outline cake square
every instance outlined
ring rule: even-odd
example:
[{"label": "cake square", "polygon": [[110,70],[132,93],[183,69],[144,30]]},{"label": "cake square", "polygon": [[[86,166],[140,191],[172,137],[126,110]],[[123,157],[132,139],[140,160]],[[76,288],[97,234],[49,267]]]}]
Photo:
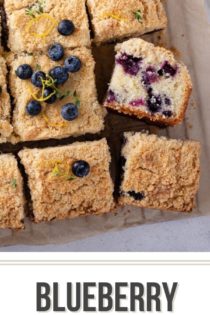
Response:
[{"label": "cake square", "polygon": [[113,193],[113,184],[110,175],[109,168],[111,159],[108,146],[106,140],[103,139],[99,141],[87,142],[79,142],[66,146],[42,149],[25,149],[19,153],[21,161],[24,166],[29,179],[29,185],[31,192],[35,222],[48,221],[55,219],[71,218],[86,215],[100,214],[108,212],[114,208]]},{"label": "cake square", "polygon": [[125,134],[125,144],[122,150],[122,156],[124,160],[124,171],[119,202],[122,205],[133,205],[138,207],[159,209],[164,210],[175,210],[183,212],[188,212],[192,210],[195,205],[195,197],[199,187],[200,167],[200,146],[198,142],[193,141],[169,140],[165,138],[141,133],[133,133],[129,132]]},{"label": "cake square", "polygon": [[23,182],[22,177],[18,168],[17,162],[14,156],[10,154],[0,154],[0,178],[1,176],[0,185],[0,228],[20,229],[24,227],[23,221],[24,219],[24,210],[25,202],[23,192]]},{"label": "cake square", "polygon": [[164,8],[160,0],[153,1],[149,0],[119,0],[115,1],[103,0],[87,0],[87,4],[91,19],[92,26],[94,31],[94,41],[98,44],[115,40],[119,40],[125,38],[137,36],[157,30],[164,29],[167,25],[167,20]]},{"label": "cake square", "polygon": [[[0,53],[2,49],[2,9],[0,6]],[[1,1],[0,4],[1,6]]]},{"label": "cake square", "polygon": [[[88,19],[85,6],[85,0],[64,0],[60,1],[46,0],[26,0],[22,1],[10,0],[5,0],[4,3],[7,19],[8,30],[9,34],[8,45],[11,51],[19,53],[22,52],[27,52],[32,53],[36,51],[45,51],[49,45],[54,42],[58,42],[67,48],[72,48],[84,46],[90,47],[90,37]],[[58,32],[58,26],[60,22],[67,19],[74,23],[74,32],[66,36],[65,36]]]},{"label": "cake square", "polygon": [[136,38],[128,40],[123,43],[116,46],[116,51],[115,66],[105,103],[105,107],[112,109],[125,114],[135,116],[140,119],[142,118],[160,124],[172,126],[182,122],[188,104],[192,89],[192,84],[190,76],[186,66],[176,60],[172,52],[162,47],[157,47],[152,44],[141,39]]},{"label": "cake square", "polygon": [[[94,68],[95,64],[89,49],[82,47],[73,50],[65,49],[65,55],[63,60],[57,62],[53,61],[46,55],[37,53],[32,55],[26,54],[21,54],[17,55],[11,54],[8,58],[8,64],[10,68],[10,85],[11,93],[14,98],[15,105],[13,119],[14,133],[16,138],[11,141],[30,141],[48,139],[52,138],[56,139],[82,135],[89,133],[91,134],[100,132],[104,127],[104,118],[105,112],[102,106],[100,106],[97,100],[97,95],[95,83]],[[81,65],[80,70],[74,73],[69,73],[69,78],[64,84],[55,87],[56,96],[57,100],[52,104],[47,104],[42,96],[44,90],[33,85],[31,79],[27,80],[22,80],[16,75],[16,71],[20,65],[26,64],[30,66],[34,72],[41,71],[45,73],[48,79],[42,84],[46,87],[52,84],[52,80],[48,73],[53,68],[59,66],[64,67],[64,59],[72,56],[79,58]],[[78,116],[73,120],[69,121],[63,118],[61,114],[64,106],[69,103],[74,104],[78,109]],[[42,110],[38,115],[34,116],[29,115],[26,111],[27,104],[33,99],[40,100]],[[52,85],[54,90],[54,83]]]},{"label": "cake square", "polygon": [[0,56],[0,143],[2,143],[7,142],[7,141],[11,134],[13,130],[13,129],[10,123],[11,114],[11,110],[10,97],[7,91],[7,71],[6,64],[4,58]]}]

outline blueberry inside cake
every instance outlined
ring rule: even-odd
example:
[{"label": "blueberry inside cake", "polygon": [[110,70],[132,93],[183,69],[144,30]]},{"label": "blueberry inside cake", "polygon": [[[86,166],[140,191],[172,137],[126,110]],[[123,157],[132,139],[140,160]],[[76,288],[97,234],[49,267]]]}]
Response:
[{"label": "blueberry inside cake", "polygon": [[146,118],[151,121],[158,122],[168,125],[174,125],[181,122],[184,116],[191,92],[192,86],[190,76],[186,67],[176,61],[174,55],[169,51],[160,47],[156,47],[152,44],[139,39],[132,39],[116,46],[116,50],[115,67],[105,102],[105,106],[124,114],[133,115],[139,118]]}]

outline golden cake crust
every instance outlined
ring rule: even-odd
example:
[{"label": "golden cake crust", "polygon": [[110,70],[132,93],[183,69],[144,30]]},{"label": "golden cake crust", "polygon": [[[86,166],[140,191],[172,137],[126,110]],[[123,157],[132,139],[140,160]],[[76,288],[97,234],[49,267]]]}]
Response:
[{"label": "golden cake crust", "polygon": [[[100,214],[108,212],[114,208],[113,193],[113,185],[109,171],[109,166],[111,159],[106,139],[99,140],[101,141],[75,143],[71,145],[61,147],[42,149],[26,149],[20,152],[19,155],[29,177],[29,185],[31,192],[35,222],[48,221],[54,219],[73,218],[78,216],[94,214]],[[76,160],[85,160],[90,166],[90,172],[88,176],[81,178],[75,176],[72,180],[71,166]]]},{"label": "golden cake crust", "polygon": [[[87,0],[87,3],[95,36],[94,39],[95,43],[99,44],[102,42],[117,40],[130,37],[138,36],[146,33],[165,28],[167,24],[167,18],[162,4],[160,0],[150,1],[152,0],[117,0],[113,1],[105,0]],[[138,11],[140,16],[139,20],[136,18],[134,13]]]},{"label": "golden cake crust", "polygon": [[11,110],[10,97],[7,91],[7,81],[6,83],[7,71],[6,64],[4,58],[0,56],[0,143],[7,142],[7,141],[11,134],[13,129],[10,123]]},{"label": "golden cake crust", "polygon": [[[120,205],[132,205],[145,208],[151,208],[165,210],[175,210],[185,212],[191,211],[195,205],[195,197],[199,187],[200,169],[200,143],[193,141],[169,140],[163,137],[139,133],[133,133],[125,133],[125,145],[122,150],[122,156],[126,159],[124,170],[123,180],[121,186],[121,196],[119,200]],[[141,200],[136,200],[128,194],[130,192],[141,193],[143,197]]]},{"label": "golden cake crust", "polygon": [[24,215],[24,210],[25,202],[23,192],[23,180],[18,168],[17,162],[14,156],[9,154],[0,154],[0,179],[1,177],[0,184],[0,228],[20,229],[24,227],[23,223]]},{"label": "golden cake crust", "polygon": [[[26,1],[5,0],[5,6],[9,35],[8,44],[11,51],[19,53],[20,52],[27,52],[32,53],[36,51],[46,51],[49,45],[55,42],[58,42],[67,48],[72,48],[84,46],[89,47],[90,45],[90,38],[88,20],[85,7],[85,0],[67,0],[57,1],[47,0],[43,1],[44,5],[42,14],[38,15],[34,18],[26,14],[26,9],[38,2],[34,0]],[[75,26],[75,32],[69,36],[61,36],[57,30],[57,27],[60,21],[66,19],[72,20]]]},{"label": "golden cake crust", "polygon": [[[116,53],[124,53],[132,55],[136,57],[141,56],[146,56],[151,63],[154,62],[154,63],[162,59],[163,63],[165,59],[173,64],[176,63],[179,67],[179,72],[177,77],[176,88],[179,87],[180,89],[176,96],[177,101],[178,105],[175,109],[175,115],[168,117],[158,113],[153,114],[148,111],[142,110],[141,107],[133,107],[128,104],[124,103],[119,103],[115,101],[108,102],[106,99],[104,106],[111,109],[127,115],[134,116],[140,119],[144,118],[149,121],[166,125],[173,126],[178,124],[182,122],[184,118],[192,91],[192,82],[188,71],[185,65],[176,61],[174,56],[172,52],[162,47],[158,47],[141,39],[131,39],[116,46]],[[110,86],[112,90],[112,83],[115,78],[115,69],[113,75]]]},{"label": "golden cake crust", "polygon": [[62,106],[70,102],[74,102],[73,96],[68,96],[61,100],[51,105],[45,105],[43,102],[43,110],[41,114],[33,118],[27,114],[25,109],[28,102],[32,99],[31,92],[36,93],[37,89],[31,84],[30,80],[25,81],[20,79],[16,76],[15,71],[19,65],[26,63],[31,65],[34,70],[38,66],[47,74],[51,68],[59,65],[63,65],[63,60],[60,62],[53,62],[48,56],[41,54],[28,55],[26,54],[17,55],[11,54],[8,57],[8,63],[10,67],[10,84],[11,92],[15,100],[15,106],[13,118],[14,133],[17,137],[11,141],[29,141],[56,138],[65,138],[71,136],[77,136],[89,133],[99,133],[104,127],[104,118],[105,112],[103,108],[98,104],[95,84],[94,69],[95,64],[89,49],[85,48],[80,48],[72,50],[65,50],[65,57],[73,55],[79,57],[82,63],[82,66],[79,72],[70,74],[69,79],[60,89],[65,93],[69,91],[72,93],[76,91],[80,101],[79,112],[79,117],[73,121],[69,122],[64,120],[61,116],[61,110]]}]

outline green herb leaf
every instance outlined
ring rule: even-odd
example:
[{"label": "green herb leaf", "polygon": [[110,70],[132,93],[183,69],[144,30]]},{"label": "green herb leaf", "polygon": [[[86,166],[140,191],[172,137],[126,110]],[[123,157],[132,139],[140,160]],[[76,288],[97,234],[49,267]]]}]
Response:
[{"label": "green herb leaf", "polygon": [[12,189],[13,187],[15,189],[17,186],[17,180],[16,179],[12,179],[11,182]]},{"label": "green herb leaf", "polygon": [[78,107],[80,107],[80,100],[78,96],[76,91],[75,90],[73,94],[75,105]]},{"label": "green herb leaf", "polygon": [[79,107],[80,107],[80,100],[78,98],[75,103],[76,106]]},{"label": "green herb leaf", "polygon": [[60,90],[56,88],[56,95],[59,100],[61,100],[65,98],[66,97],[70,96],[71,95],[71,91],[67,91],[63,92]]},{"label": "green herb leaf", "polygon": [[35,69],[36,71],[40,71],[41,70],[41,66],[38,64],[36,64]]},{"label": "green herb leaf", "polygon": [[67,178],[68,181],[72,181],[72,180],[76,179],[76,176],[72,176],[74,175],[71,176]]},{"label": "green herb leaf", "polygon": [[31,6],[27,7],[25,11],[26,15],[30,16],[30,17],[34,18],[38,15],[42,14],[44,12],[45,0],[38,0],[36,3]]},{"label": "green herb leaf", "polygon": [[142,18],[143,20],[142,15],[142,14],[141,10],[138,10],[132,13],[134,14],[136,20],[140,23],[142,23]]}]

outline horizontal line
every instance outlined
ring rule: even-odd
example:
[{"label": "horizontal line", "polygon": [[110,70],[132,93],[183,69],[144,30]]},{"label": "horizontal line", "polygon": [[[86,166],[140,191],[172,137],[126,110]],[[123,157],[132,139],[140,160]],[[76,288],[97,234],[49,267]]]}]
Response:
[{"label": "horizontal line", "polygon": [[204,261],[198,260],[192,261],[188,260],[182,261],[183,260],[177,261],[169,261],[165,260],[149,261],[150,260],[142,261],[58,261],[60,260],[52,261],[32,261],[22,260],[18,261],[2,260],[4,261],[0,261],[0,265],[8,266],[17,265],[19,266],[24,265],[34,265],[32,266],[38,265],[42,266],[44,265],[48,265],[57,266],[62,265],[69,266],[67,265],[84,266],[84,265],[91,266],[91,265],[98,266],[103,265],[112,266],[119,265],[123,266],[130,265],[141,266],[139,265],[147,266],[151,266],[158,265],[158,266],[165,265],[163,266],[168,265],[168,266],[173,265],[183,266],[188,265],[193,266],[197,266],[201,265],[210,266],[210,261]]}]

